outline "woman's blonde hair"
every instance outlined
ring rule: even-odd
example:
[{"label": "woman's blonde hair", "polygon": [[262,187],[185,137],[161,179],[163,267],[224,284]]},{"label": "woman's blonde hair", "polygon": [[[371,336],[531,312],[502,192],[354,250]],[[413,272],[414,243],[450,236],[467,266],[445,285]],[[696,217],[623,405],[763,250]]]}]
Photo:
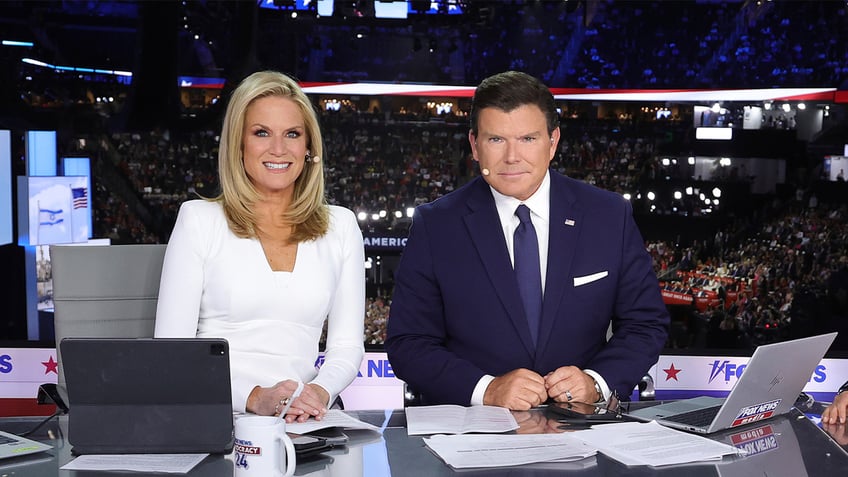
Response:
[{"label": "woman's blonde hair", "polygon": [[292,100],[299,108],[304,118],[307,147],[312,156],[320,158],[317,163],[305,157],[304,169],[295,181],[293,198],[288,210],[284,211],[282,215],[285,221],[293,226],[290,244],[316,239],[327,233],[329,221],[329,211],[324,192],[323,161],[323,143],[316,113],[312,103],[295,81],[282,73],[271,71],[259,71],[245,78],[232,93],[224,118],[219,148],[218,161],[221,194],[214,199],[222,204],[230,228],[235,235],[244,238],[257,237],[256,216],[252,206],[262,198],[246,174],[243,162],[242,144],[245,119],[248,108],[256,99],[269,96],[280,96]]}]

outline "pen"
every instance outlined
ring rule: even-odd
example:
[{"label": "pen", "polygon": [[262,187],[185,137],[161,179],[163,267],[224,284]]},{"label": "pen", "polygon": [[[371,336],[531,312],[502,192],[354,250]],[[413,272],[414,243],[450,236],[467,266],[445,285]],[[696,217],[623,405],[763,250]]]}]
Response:
[{"label": "pen", "polygon": [[283,410],[279,414],[280,419],[284,419],[291,406],[296,398],[302,393],[304,386],[303,382],[298,381],[297,388],[289,399]]}]

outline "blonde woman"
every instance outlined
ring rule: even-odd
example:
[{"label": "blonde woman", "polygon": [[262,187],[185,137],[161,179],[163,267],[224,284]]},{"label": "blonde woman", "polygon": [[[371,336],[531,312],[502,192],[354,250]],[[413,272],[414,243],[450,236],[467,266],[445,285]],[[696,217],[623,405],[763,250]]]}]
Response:
[{"label": "blonde woman", "polygon": [[[291,402],[285,419],[290,422],[323,417],[332,401],[356,376],[363,355],[364,287],[364,253],[362,236],[352,211],[325,203],[321,133],[312,104],[294,80],[279,72],[261,71],[246,77],[232,93],[223,123],[218,160],[221,194],[213,199],[188,201],[182,205],[167,249],[161,279],[155,330],[155,337],[220,337],[229,340],[233,410],[264,415],[277,415]],[[318,344],[325,319],[329,325],[324,363],[317,369]],[[300,381],[305,384],[301,395],[293,397]]]}]

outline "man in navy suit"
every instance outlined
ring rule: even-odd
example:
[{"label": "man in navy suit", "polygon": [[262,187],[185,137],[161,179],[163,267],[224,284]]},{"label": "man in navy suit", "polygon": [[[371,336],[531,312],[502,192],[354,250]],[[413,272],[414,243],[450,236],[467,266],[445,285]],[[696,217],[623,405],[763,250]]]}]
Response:
[{"label": "man in navy suit", "polygon": [[[521,411],[548,401],[602,402],[613,393],[626,397],[656,360],[666,340],[669,320],[650,259],[632,216],[631,204],[618,194],[599,189],[549,170],[560,138],[555,100],[548,88],[537,79],[519,72],[504,72],[485,79],[474,92],[469,137],[474,160],[479,162],[482,176],[446,196],[416,209],[408,240],[397,270],[385,348],[396,375],[421,394],[424,404],[495,405]],[[521,250],[521,264],[539,261],[535,279],[517,278],[513,263]],[[521,204],[528,208],[531,225],[516,216]],[[527,239],[532,236],[534,260],[525,260]],[[537,292],[527,291],[540,277],[541,285]],[[536,233],[513,235],[528,228]]]}]

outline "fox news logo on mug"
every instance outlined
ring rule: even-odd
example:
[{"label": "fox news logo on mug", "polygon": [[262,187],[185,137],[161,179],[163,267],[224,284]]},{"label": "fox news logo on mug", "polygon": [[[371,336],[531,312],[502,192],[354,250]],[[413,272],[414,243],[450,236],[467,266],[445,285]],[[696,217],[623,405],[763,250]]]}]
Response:
[{"label": "fox news logo on mug", "polygon": [[236,439],[234,447],[235,455],[234,459],[236,468],[241,468],[248,469],[249,467],[248,457],[253,456],[262,456],[262,451],[261,447],[252,445],[252,441],[247,441]]},{"label": "fox news logo on mug", "polygon": [[771,417],[781,401],[779,398],[771,401],[751,406],[748,406],[741,409],[731,425],[733,427],[759,421]]}]

